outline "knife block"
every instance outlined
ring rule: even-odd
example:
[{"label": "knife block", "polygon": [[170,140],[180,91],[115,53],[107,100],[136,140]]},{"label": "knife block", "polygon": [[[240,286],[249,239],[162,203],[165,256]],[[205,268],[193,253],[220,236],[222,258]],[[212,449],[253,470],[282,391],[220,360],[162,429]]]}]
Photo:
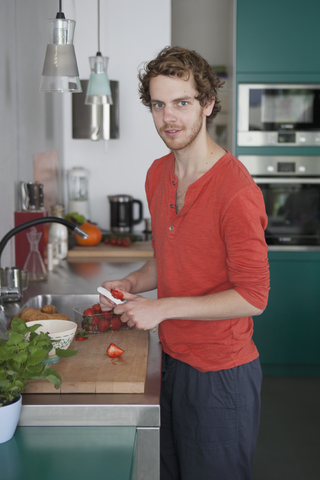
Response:
[{"label": "knife block", "polygon": [[[27,237],[27,233],[30,229],[27,229],[15,235],[15,266],[23,269],[26,260],[30,249],[30,245]],[[39,218],[46,217],[48,212],[37,211],[39,212],[19,211],[15,211],[14,216],[14,221],[15,227],[20,225],[23,223]],[[46,252],[45,231],[46,224],[42,224],[38,225],[34,225],[37,231],[42,233],[42,235],[39,244],[39,251],[42,258],[44,260],[46,256]]]}]

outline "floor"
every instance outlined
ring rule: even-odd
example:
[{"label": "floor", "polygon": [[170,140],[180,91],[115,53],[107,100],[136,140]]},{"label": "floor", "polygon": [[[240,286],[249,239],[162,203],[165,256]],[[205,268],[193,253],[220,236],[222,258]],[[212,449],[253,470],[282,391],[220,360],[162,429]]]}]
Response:
[{"label": "floor", "polygon": [[277,377],[264,377],[261,397],[262,403],[261,423],[253,471],[253,480],[320,480],[320,378],[306,377],[291,377],[287,378]]}]

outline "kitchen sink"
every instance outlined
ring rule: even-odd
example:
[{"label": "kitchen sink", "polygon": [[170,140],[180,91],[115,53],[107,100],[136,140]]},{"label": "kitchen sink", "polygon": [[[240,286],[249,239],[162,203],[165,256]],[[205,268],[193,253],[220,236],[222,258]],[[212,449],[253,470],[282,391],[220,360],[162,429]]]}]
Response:
[{"label": "kitchen sink", "polygon": [[75,306],[86,305],[90,307],[94,304],[99,302],[99,294],[74,294],[58,295],[45,294],[41,295],[38,295],[31,298],[24,304],[23,308],[32,307],[37,309],[49,304],[54,305],[57,309],[59,313],[63,314],[68,315],[71,321],[75,321],[73,309]]}]

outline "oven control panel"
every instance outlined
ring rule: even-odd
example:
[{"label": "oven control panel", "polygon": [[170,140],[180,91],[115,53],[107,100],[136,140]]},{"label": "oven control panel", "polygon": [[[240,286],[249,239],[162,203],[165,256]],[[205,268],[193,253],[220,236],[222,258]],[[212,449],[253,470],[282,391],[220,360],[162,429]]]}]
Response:
[{"label": "oven control panel", "polygon": [[237,137],[237,145],[240,146],[320,146],[320,132],[278,132],[256,131],[242,132],[238,130]]},{"label": "oven control panel", "polygon": [[318,177],[320,178],[320,156],[267,156],[245,155],[240,155],[238,158],[246,167],[252,176],[264,176],[268,177],[279,176]]}]

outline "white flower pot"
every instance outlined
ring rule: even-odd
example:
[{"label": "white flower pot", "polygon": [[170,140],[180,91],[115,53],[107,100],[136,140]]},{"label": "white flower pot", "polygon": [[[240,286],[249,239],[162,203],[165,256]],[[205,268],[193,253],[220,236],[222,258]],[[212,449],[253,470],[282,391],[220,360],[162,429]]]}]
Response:
[{"label": "white flower pot", "polygon": [[0,444],[4,443],[10,440],[13,436],[15,432],[19,420],[22,402],[22,397],[20,394],[17,401],[9,405],[4,406],[0,406]]}]

